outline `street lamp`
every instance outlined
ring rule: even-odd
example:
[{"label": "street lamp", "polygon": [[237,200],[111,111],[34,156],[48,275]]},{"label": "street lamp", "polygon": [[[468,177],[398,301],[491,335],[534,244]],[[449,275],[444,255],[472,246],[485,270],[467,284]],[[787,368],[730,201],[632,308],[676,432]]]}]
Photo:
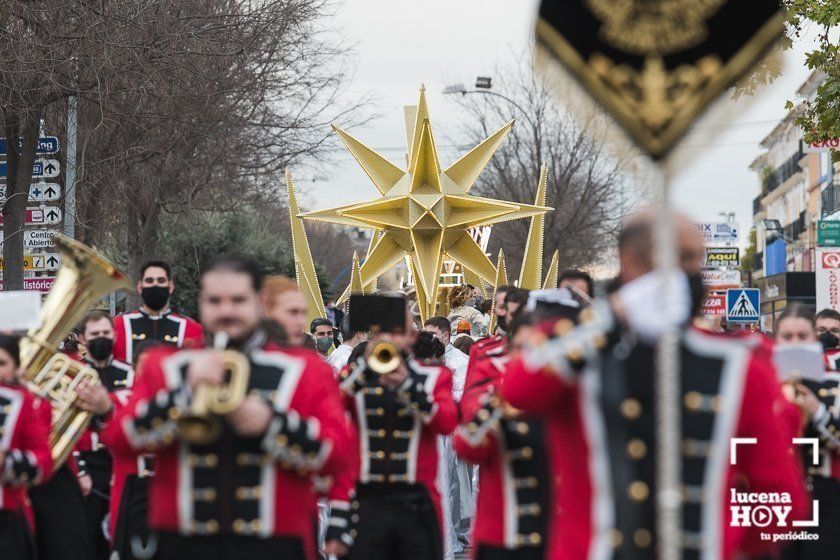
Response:
[{"label": "street lamp", "polygon": [[535,122],[526,110],[513,99],[497,92],[491,91],[492,85],[492,77],[484,76],[480,76],[476,78],[475,89],[469,90],[461,83],[452,84],[444,87],[442,94],[459,94],[463,95],[476,93],[481,94],[490,95],[501,98],[518,110],[535,130],[539,130],[540,127]]}]

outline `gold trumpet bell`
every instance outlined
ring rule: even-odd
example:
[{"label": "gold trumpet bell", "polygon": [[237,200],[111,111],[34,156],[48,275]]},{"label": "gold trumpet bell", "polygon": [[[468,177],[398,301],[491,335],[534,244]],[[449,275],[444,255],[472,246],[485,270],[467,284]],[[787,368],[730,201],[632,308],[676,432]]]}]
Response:
[{"label": "gold trumpet bell", "polygon": [[53,422],[50,441],[53,460],[56,468],[64,462],[90,422],[91,414],[76,407],[76,389],[83,381],[92,384],[99,384],[98,374],[94,370],[75,361],[58,351],[58,345],[101,297],[113,291],[132,288],[126,276],[93,250],[81,243],[58,234],[54,239],[61,256],[61,264],[54,283],[41,308],[39,326],[30,330],[21,341],[21,366],[23,380],[32,392],[48,400],[53,408]]},{"label": "gold trumpet bell", "polygon": [[379,342],[374,347],[368,360],[368,365],[373,372],[382,375],[390,373],[394,371],[399,367],[400,361],[398,350],[395,345],[389,342]]}]

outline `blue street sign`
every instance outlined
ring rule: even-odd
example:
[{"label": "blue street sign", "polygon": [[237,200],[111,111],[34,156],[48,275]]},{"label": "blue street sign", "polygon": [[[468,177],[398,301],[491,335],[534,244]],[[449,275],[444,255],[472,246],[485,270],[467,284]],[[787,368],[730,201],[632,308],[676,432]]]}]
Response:
[{"label": "blue street sign", "polygon": [[726,293],[727,298],[727,312],[726,316],[727,322],[756,323],[759,321],[760,309],[760,290],[755,288],[743,288],[739,289],[728,289]]},{"label": "blue street sign", "polygon": [[[53,159],[39,159],[34,162],[32,176],[35,177],[40,177],[53,178],[58,176],[60,169],[60,165],[58,161]],[[7,161],[0,161],[0,179],[4,179],[7,175]]]},{"label": "blue street sign", "polygon": [[[36,154],[42,155],[47,154],[56,154],[59,150],[59,142],[57,137],[53,136],[39,137],[36,147]],[[0,156],[4,156],[8,154],[7,147],[7,143],[5,138],[0,138]],[[22,142],[22,139],[19,139],[19,149]]]}]

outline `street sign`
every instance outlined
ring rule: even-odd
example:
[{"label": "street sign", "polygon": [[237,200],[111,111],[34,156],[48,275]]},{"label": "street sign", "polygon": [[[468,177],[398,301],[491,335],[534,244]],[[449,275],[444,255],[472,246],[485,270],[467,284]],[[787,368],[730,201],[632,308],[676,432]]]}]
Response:
[{"label": "street sign", "polygon": [[[58,160],[52,159],[39,159],[34,162],[32,175],[33,177],[54,178],[58,176],[60,172],[60,164]],[[7,175],[7,161],[0,161],[0,179],[5,179]]]},{"label": "street sign", "polygon": [[[28,250],[35,249],[48,249],[56,247],[52,238],[60,233],[57,229],[36,229],[34,230],[26,230],[23,232],[24,236],[24,249]],[[2,250],[4,239],[2,235],[2,231],[0,231],[0,250]]]},{"label": "street sign", "polygon": [[[29,202],[43,202],[60,200],[62,190],[59,184],[55,183],[34,183],[30,185],[29,196]],[[0,183],[0,202],[4,201],[6,197],[6,183]]]},{"label": "street sign", "polygon": [[840,248],[816,248],[816,272],[815,276],[816,286],[816,303],[817,309],[833,309],[840,312]]},{"label": "street sign", "polygon": [[726,314],[726,295],[723,293],[709,293],[701,305],[700,313],[704,315],[710,315],[721,316]]},{"label": "street sign", "polygon": [[[40,137],[36,145],[36,154],[43,155],[54,154],[59,151],[59,141],[57,137],[53,136],[48,136],[44,137]],[[8,155],[6,137],[0,139],[0,156],[4,156]],[[18,143],[18,149],[20,152],[20,146],[23,140],[19,138]]]},{"label": "street sign", "polygon": [[[60,255],[57,253],[40,253],[38,254],[25,254],[23,260],[24,270],[29,271],[36,272],[53,271],[57,270],[60,264]],[[2,256],[0,256],[0,272],[4,268]]]},{"label": "street sign", "polygon": [[703,284],[714,290],[724,290],[730,288],[739,288],[741,285],[741,275],[739,270],[702,270]]},{"label": "street sign", "polygon": [[729,289],[726,293],[726,314],[727,322],[756,323],[759,321],[760,311],[760,290],[756,288],[743,288],[739,289]]},{"label": "street sign", "polygon": [[817,153],[830,152],[834,150],[840,150],[840,138],[834,138],[808,143],[803,143],[803,153]]},{"label": "street sign", "polygon": [[737,268],[740,266],[739,251],[738,247],[719,247],[717,248],[706,248],[704,266],[708,268],[719,268],[723,267],[730,268]]},{"label": "street sign", "polygon": [[823,246],[827,247],[840,246],[840,221],[828,220],[819,220],[817,227],[817,242],[818,246]]},{"label": "street sign", "polygon": [[698,223],[697,226],[706,243],[737,243],[739,239],[738,224],[718,222],[716,223]]},{"label": "street sign", "polygon": [[[39,208],[31,207],[26,210],[26,225],[53,225],[61,223],[62,217],[62,212],[60,208],[54,207],[43,207]],[[0,215],[0,226],[3,226],[4,222],[2,215]]]},{"label": "street sign", "polygon": [[[24,291],[38,291],[45,293],[51,289],[55,281],[55,277],[44,277],[40,278],[24,278]],[[0,290],[4,289],[3,287],[4,283],[0,279]]]}]

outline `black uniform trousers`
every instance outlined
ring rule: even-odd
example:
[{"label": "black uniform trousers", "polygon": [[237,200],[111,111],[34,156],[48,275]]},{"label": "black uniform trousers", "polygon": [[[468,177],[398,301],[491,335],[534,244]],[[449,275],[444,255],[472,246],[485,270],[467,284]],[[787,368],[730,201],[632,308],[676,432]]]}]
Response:
[{"label": "black uniform trousers", "polygon": [[65,463],[47,483],[31,488],[29,493],[35,514],[36,540],[39,560],[91,560],[93,552],[90,543],[90,534],[85,500],[75,475]]},{"label": "black uniform trousers", "polygon": [[517,549],[508,549],[500,547],[479,545],[475,556],[475,560],[545,560],[545,550],[543,546]]},{"label": "black uniform trousers", "polygon": [[424,486],[419,484],[409,485],[366,484],[357,486],[356,500],[360,504],[357,511],[358,519],[352,526],[356,533],[354,544],[350,551],[349,560],[441,560],[443,556],[441,531],[436,511]]},{"label": "black uniform trousers", "polygon": [[88,523],[90,538],[94,551],[94,560],[108,560],[110,545],[105,533],[105,522],[109,509],[112,468],[112,460],[108,451],[104,449],[82,452],[87,471],[92,481],[92,490],[85,499],[87,505]]},{"label": "black uniform trousers", "polygon": [[115,524],[115,533],[112,537],[113,550],[118,553],[120,560],[150,560],[156,557],[157,543],[157,536],[151,538],[150,532],[147,521],[148,511],[148,494],[149,478],[140,478],[135,475],[129,475],[126,479]]},{"label": "black uniform trousers", "polygon": [[185,537],[175,533],[164,532],[159,534],[159,545],[156,560],[306,560],[303,544],[298,538],[270,538],[266,539],[225,535],[206,537]]},{"label": "black uniform trousers", "polygon": [[[837,479],[814,476],[810,482],[812,499],[819,501],[819,526],[796,529],[819,534],[819,540],[804,540],[791,543],[784,548],[782,555],[784,560],[821,560],[840,557],[840,483]],[[812,511],[809,506],[808,511]]]},{"label": "black uniform trousers", "polygon": [[36,560],[35,545],[31,531],[27,521],[22,513],[18,514],[10,511],[0,511],[0,559],[31,560]]}]

